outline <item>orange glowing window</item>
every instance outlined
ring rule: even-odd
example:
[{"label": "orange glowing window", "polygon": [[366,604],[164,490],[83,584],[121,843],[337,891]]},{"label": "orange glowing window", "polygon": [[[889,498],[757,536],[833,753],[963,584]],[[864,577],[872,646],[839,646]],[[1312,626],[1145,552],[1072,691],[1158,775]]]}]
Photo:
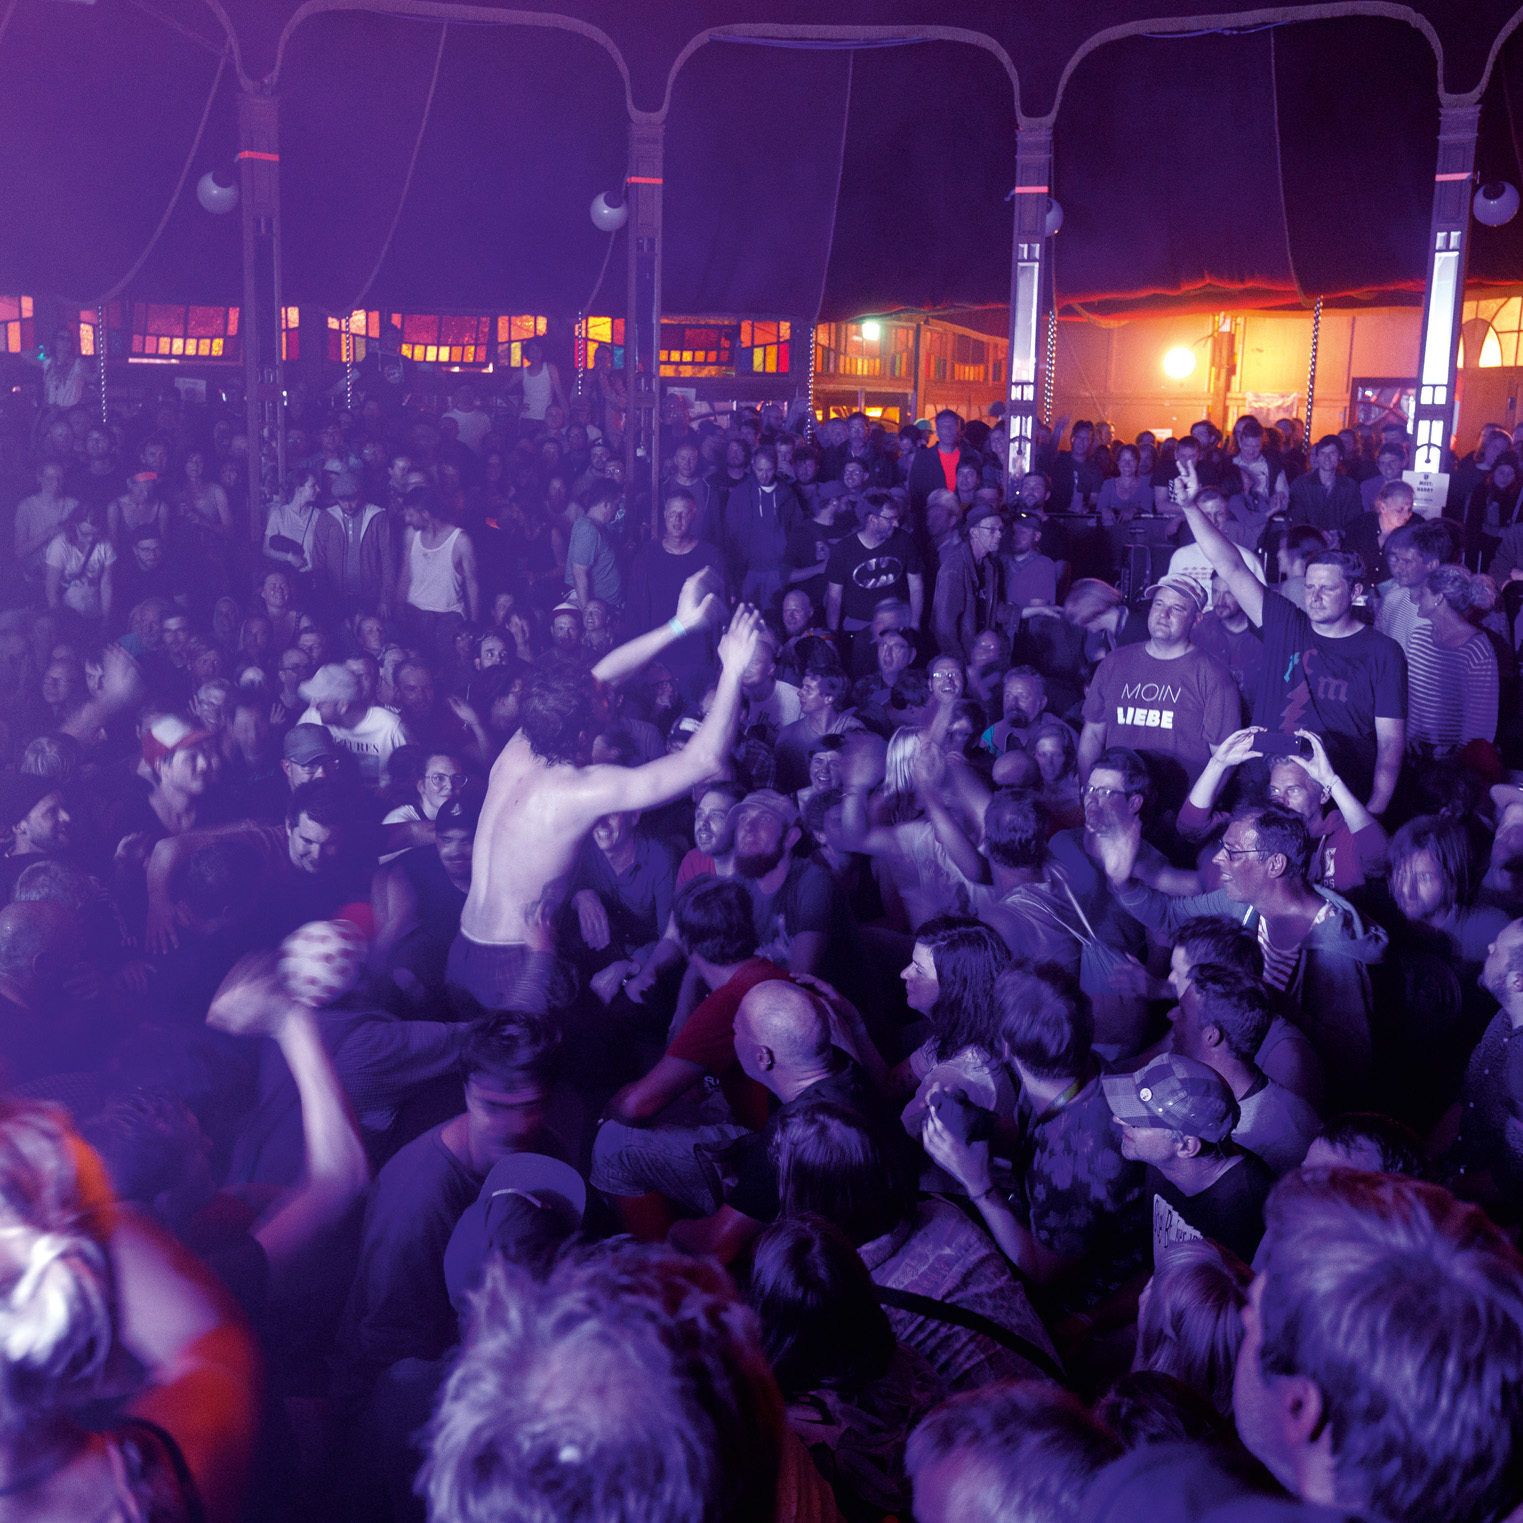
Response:
[{"label": "orange glowing window", "polygon": [[[113,330],[128,329],[126,348],[129,354],[147,357],[223,359],[237,359],[236,338],[239,308],[232,307],[139,303],[111,303],[107,313],[107,328]],[[81,350],[85,351],[84,334],[87,327],[92,333],[90,352],[94,352],[93,312],[82,312],[81,317]]]}]

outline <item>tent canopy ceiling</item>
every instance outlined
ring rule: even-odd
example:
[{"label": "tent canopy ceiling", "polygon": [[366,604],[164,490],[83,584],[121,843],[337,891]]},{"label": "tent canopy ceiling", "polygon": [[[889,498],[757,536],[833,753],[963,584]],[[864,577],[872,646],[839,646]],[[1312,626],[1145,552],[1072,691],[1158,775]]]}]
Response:
[{"label": "tent canopy ceiling", "polygon": [[[1520,9],[1508,0],[1378,0],[1255,9],[1171,0],[1166,15],[1136,0],[958,0],[931,9],[920,0],[573,0],[546,12],[420,0],[102,0],[90,5],[14,0],[0,16],[0,289],[90,302],[122,281],[166,218],[162,234],[124,292],[139,299],[239,301],[240,219],[205,214],[193,194],[198,176],[234,157],[238,91],[266,86],[280,101],[285,300],[345,311],[368,284],[368,304],[426,310],[510,309],[570,316],[585,308],[609,249],[586,207],[624,175],[631,110],[665,119],[665,308],[671,312],[839,318],[898,308],[1001,303],[1008,297],[1014,145],[1019,121],[1052,118],[1055,190],[1067,217],[1054,246],[1054,288],[1062,307],[1108,314],[1186,306],[1411,300],[1422,285],[1440,99],[1481,99],[1480,174],[1523,184]],[[1503,229],[1474,229],[1471,278],[1499,285],[1523,280],[1523,218]],[[624,283],[621,233],[593,308],[621,313]]]}]

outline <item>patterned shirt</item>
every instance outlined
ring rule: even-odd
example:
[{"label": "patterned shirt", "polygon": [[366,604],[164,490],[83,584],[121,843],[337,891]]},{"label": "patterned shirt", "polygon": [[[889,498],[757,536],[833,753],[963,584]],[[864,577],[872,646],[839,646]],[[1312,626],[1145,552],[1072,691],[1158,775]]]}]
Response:
[{"label": "patterned shirt", "polygon": [[[876,1285],[910,1292],[977,1312],[1030,1342],[1058,1362],[1049,1335],[1008,1266],[988,1237],[955,1206],[938,1199],[921,1202],[915,1217],[884,1236],[861,1245],[859,1252]],[[888,1306],[887,1313],[898,1340],[924,1356],[953,1391],[968,1390],[1000,1380],[1038,1378],[1042,1372],[1015,1353],[981,1333]]]},{"label": "patterned shirt", "polygon": [[1093,1304],[1125,1281],[1143,1265],[1148,1225],[1143,1207],[1143,1167],[1121,1157],[1120,1138],[1096,1071],[1070,1102],[1035,1114],[1029,1097],[1022,1094],[1019,1111],[1024,1136],[1016,1163],[1017,1213],[1023,1196],[1033,1235],[1051,1253],[1083,1262],[1075,1272],[1061,1278],[1055,1290],[1067,1309],[1076,1309]]}]

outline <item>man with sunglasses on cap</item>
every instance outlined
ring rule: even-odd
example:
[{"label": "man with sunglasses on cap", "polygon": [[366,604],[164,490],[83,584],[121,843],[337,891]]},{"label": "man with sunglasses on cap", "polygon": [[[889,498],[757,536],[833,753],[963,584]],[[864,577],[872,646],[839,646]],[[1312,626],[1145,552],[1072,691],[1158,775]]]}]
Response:
[{"label": "man with sunglasses on cap", "polygon": [[1078,752],[1080,777],[1087,778],[1098,756],[1109,747],[1124,746],[1163,760],[1162,767],[1155,766],[1165,807],[1179,808],[1189,787],[1210,760],[1213,748],[1239,729],[1242,703],[1229,669],[1191,644],[1191,633],[1209,601],[1202,585],[1190,576],[1170,575],[1146,591],[1152,601],[1148,616],[1149,639],[1142,645],[1118,646],[1098,665],[1083,708],[1084,725]]},{"label": "man with sunglasses on cap", "polygon": [[312,679],[300,685],[299,695],[310,704],[299,720],[300,725],[325,725],[336,744],[355,758],[362,781],[370,788],[378,788],[391,754],[409,739],[402,721],[395,712],[377,705],[365,705],[358,676],[344,664],[330,663],[321,667]]},{"label": "man with sunglasses on cap", "polygon": [[1209,1238],[1250,1263],[1264,1230],[1263,1206],[1276,1177],[1262,1160],[1233,1143],[1231,1135],[1239,1120],[1239,1107],[1225,1079],[1207,1065],[1173,1053],[1162,1055],[1135,1073],[1101,1076],[1101,1086],[1121,1135],[1121,1155],[1146,1166],[1145,1193],[1151,1202],[1154,1257],[1171,1243]]}]

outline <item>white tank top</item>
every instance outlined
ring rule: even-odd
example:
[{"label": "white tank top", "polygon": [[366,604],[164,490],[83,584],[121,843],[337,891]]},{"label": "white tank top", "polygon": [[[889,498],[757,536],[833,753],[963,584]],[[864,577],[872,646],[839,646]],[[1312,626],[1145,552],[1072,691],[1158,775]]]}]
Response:
[{"label": "white tank top", "polygon": [[422,531],[413,530],[409,548],[410,581],[408,595],[409,604],[421,610],[445,613],[450,612],[465,613],[463,580],[453,562],[453,544],[461,531],[456,527],[439,547],[430,550],[424,545]]},{"label": "white tank top", "polygon": [[553,384],[548,362],[542,361],[538,375],[525,368],[521,371],[524,402],[522,417],[536,421],[542,421],[553,398]]}]

